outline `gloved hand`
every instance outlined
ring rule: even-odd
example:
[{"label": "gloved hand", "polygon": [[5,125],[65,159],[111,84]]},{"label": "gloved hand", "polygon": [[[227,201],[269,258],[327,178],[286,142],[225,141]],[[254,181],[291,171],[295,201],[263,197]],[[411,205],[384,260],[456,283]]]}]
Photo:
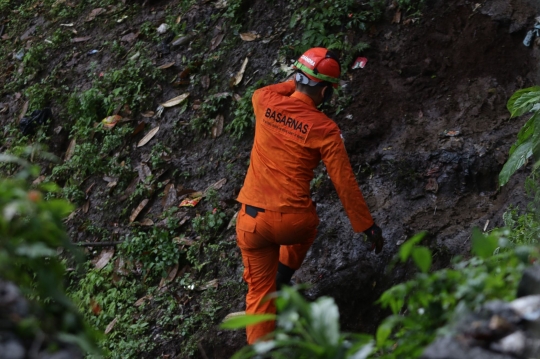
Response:
[{"label": "gloved hand", "polygon": [[382,248],[384,244],[384,239],[382,235],[382,231],[380,227],[379,227],[375,224],[373,224],[370,228],[365,231],[364,232],[368,238],[368,239],[372,244],[371,250],[372,252],[375,248],[375,253],[378,254],[382,251]]}]

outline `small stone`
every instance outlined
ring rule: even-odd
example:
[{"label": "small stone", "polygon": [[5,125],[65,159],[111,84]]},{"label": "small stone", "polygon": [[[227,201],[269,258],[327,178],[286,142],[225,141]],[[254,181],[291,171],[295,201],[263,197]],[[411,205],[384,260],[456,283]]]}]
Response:
[{"label": "small stone", "polygon": [[0,343],[0,359],[25,359],[25,350],[23,346],[18,341],[14,340],[9,341],[4,343]]}]

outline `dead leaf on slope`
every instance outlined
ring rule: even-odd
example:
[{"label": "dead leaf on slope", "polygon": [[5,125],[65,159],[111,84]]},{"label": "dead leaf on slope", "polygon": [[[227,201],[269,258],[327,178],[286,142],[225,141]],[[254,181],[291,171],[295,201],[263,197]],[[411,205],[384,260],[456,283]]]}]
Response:
[{"label": "dead leaf on slope", "polygon": [[159,288],[162,288],[169,283],[174,280],[178,272],[179,266],[179,264],[176,264],[176,265],[170,268],[169,269],[168,274],[166,278],[162,278],[159,284]]},{"label": "dead leaf on slope", "polygon": [[109,334],[107,333],[111,332],[118,320],[118,317],[115,317],[107,326],[105,330],[104,334]]},{"label": "dead leaf on slope", "polygon": [[214,5],[216,9],[226,8],[228,5],[228,1],[226,0],[218,0]]},{"label": "dead leaf on slope", "polygon": [[115,252],[115,248],[111,246],[111,248],[101,251],[101,252],[98,257],[95,258],[93,262],[96,269],[99,270],[103,269],[109,262],[112,257],[113,257]]},{"label": "dead leaf on slope", "polygon": [[135,208],[130,216],[130,223],[132,223],[142,211],[149,201],[149,199],[145,199],[136,207],[138,208]]},{"label": "dead leaf on slope", "polygon": [[210,85],[210,79],[209,75],[205,75],[201,77],[201,84],[204,89],[208,89]]},{"label": "dead leaf on slope", "polygon": [[137,145],[137,147],[141,147],[148,143],[156,134],[159,130],[159,125],[151,130],[141,139]]},{"label": "dead leaf on slope", "polygon": [[175,65],[175,64],[174,60],[173,62],[169,62],[159,66],[158,69],[166,69],[171,67]]},{"label": "dead leaf on slope", "polygon": [[26,101],[23,106],[20,114],[18,120],[18,124],[26,114],[28,110],[29,105],[29,101]]},{"label": "dead leaf on slope", "polygon": [[220,136],[223,132],[224,120],[224,116],[220,114],[216,118],[213,126],[211,130],[212,136],[214,138],[216,138]]},{"label": "dead leaf on slope", "polygon": [[141,162],[141,164],[140,165],[136,167],[136,169],[138,173],[140,181],[144,183],[148,177],[152,175],[152,173],[149,167],[145,162]]},{"label": "dead leaf on slope", "polygon": [[90,206],[90,200],[87,200],[83,206],[82,209],[84,214],[85,212],[85,215],[88,211]]},{"label": "dead leaf on slope", "polygon": [[220,33],[214,37],[211,41],[211,45],[210,49],[211,51],[216,49],[221,43],[225,35],[224,33]]},{"label": "dead leaf on slope", "polygon": [[131,135],[134,136],[141,132],[144,128],[145,128],[146,124],[145,122],[140,122],[133,131]]},{"label": "dead leaf on slope", "polygon": [[106,9],[102,8],[95,8],[97,9],[93,9],[87,17],[85,21],[88,22],[92,21],[93,20],[98,16],[106,12]]},{"label": "dead leaf on slope", "polygon": [[245,41],[249,41],[247,42],[253,41],[259,38],[261,36],[253,32],[248,32],[246,33],[241,33],[239,34],[242,40]]},{"label": "dead leaf on slope", "polygon": [[399,24],[401,21],[401,14],[402,16],[401,10],[397,10],[393,18],[392,23],[394,23]]},{"label": "dead leaf on slope", "polygon": [[162,199],[162,205],[164,209],[167,209],[175,205],[178,200],[177,193],[174,183],[171,183],[167,184],[164,191],[164,195]]},{"label": "dead leaf on slope", "polygon": [[139,223],[143,226],[152,226],[154,225],[154,221],[153,220],[149,218],[144,218],[146,219],[142,219],[144,220]]},{"label": "dead leaf on slope", "polygon": [[191,246],[195,244],[196,244],[196,242],[188,238],[182,237],[176,237],[172,239],[174,240],[173,241],[178,244],[183,245]]},{"label": "dead leaf on slope", "polygon": [[134,304],[135,307],[138,307],[145,303],[148,299],[149,300],[153,299],[153,296],[149,295],[146,295],[136,301]]},{"label": "dead leaf on slope", "polygon": [[141,115],[146,118],[150,118],[154,116],[155,114],[155,112],[151,111],[144,111],[146,112],[142,112]]},{"label": "dead leaf on slope", "polygon": [[69,145],[64,158],[64,161],[69,161],[72,157],[74,153],[76,145],[76,140],[74,139],[72,139]]},{"label": "dead leaf on slope", "polygon": [[235,87],[236,86],[241,82],[245,71],[247,66],[248,60],[249,60],[248,57],[246,57],[242,64],[240,71],[231,79],[231,87]]},{"label": "dead leaf on slope", "polygon": [[122,202],[126,200],[135,190],[140,180],[138,176],[136,176],[128,186],[129,187],[125,190],[123,195],[119,198],[119,202]]},{"label": "dead leaf on slope", "polygon": [[204,291],[205,290],[212,288],[217,288],[219,284],[218,278],[210,281],[198,288],[198,290]]},{"label": "dead leaf on slope", "polygon": [[72,43],[76,43],[85,42],[91,39],[93,37],[89,36],[85,36],[87,37],[78,37],[71,39],[71,41]]},{"label": "dead leaf on slope", "polygon": [[189,94],[190,93],[185,93],[181,95],[176,97],[169,100],[164,103],[160,104],[161,106],[166,107],[172,107],[177,105],[184,101],[184,100],[188,98]]},{"label": "dead leaf on slope", "polygon": [[227,180],[228,179],[224,178],[211,185],[204,191],[204,195],[205,194],[210,190],[212,189],[217,190],[221,189],[223,186],[224,185],[226,184]]},{"label": "dead leaf on slope", "polygon": [[122,42],[126,42],[130,43],[137,39],[137,38],[139,35],[138,31],[137,33],[129,33],[125,35],[120,39]]}]

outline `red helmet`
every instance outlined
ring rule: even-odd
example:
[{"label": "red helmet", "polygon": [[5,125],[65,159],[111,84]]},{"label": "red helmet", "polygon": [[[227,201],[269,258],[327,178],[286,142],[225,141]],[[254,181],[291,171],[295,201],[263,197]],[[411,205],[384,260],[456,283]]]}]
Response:
[{"label": "red helmet", "polygon": [[341,68],[339,60],[335,54],[325,48],[316,47],[308,50],[295,62],[293,66],[302,72],[312,81],[316,83],[319,83],[324,81],[332,83],[334,88],[337,88],[337,86],[341,72]]}]

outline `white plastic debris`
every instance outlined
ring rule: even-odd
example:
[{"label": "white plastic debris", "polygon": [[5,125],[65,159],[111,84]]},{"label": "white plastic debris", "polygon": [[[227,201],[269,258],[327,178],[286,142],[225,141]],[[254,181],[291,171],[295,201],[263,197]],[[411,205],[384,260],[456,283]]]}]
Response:
[{"label": "white plastic debris", "polygon": [[160,25],[157,29],[157,31],[159,34],[163,34],[167,32],[169,28],[169,25],[168,25],[164,23]]}]

